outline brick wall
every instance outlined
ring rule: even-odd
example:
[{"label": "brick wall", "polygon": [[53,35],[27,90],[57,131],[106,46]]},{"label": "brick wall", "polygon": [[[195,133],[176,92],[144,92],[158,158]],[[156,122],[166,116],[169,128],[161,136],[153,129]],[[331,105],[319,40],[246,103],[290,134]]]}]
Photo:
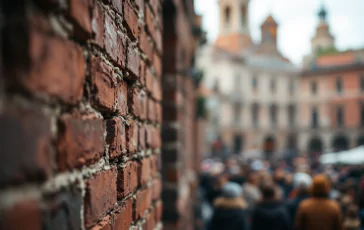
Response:
[{"label": "brick wall", "polygon": [[194,15],[193,8],[193,1],[188,1],[176,0],[178,1],[165,0],[163,4],[164,27],[163,42],[164,47],[162,84],[163,86],[163,114],[162,137],[163,144],[162,151],[162,162],[163,190],[162,194],[163,202],[163,217],[164,229],[168,230],[189,229],[193,229],[194,219],[195,189],[196,178],[195,163],[199,161],[197,155],[196,140],[197,136],[195,136],[197,127],[195,108],[195,103],[196,91],[191,72],[194,64],[195,38],[192,32]]},{"label": "brick wall", "polygon": [[161,228],[162,203],[160,199],[161,189],[160,162],[162,107],[161,68],[162,48],[162,6],[159,0],[24,0],[20,1],[2,1],[3,18],[1,59],[4,65],[1,76],[0,115],[0,228],[5,230],[70,229],[116,230],[127,229],[131,226],[153,229]]}]

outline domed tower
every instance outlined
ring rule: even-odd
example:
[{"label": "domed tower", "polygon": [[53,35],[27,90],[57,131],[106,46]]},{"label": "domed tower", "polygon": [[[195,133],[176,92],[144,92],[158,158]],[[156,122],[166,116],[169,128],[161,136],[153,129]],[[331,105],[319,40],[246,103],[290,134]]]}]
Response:
[{"label": "domed tower", "polygon": [[219,28],[219,33],[218,37],[216,41],[216,46],[234,53],[237,53],[246,48],[252,45],[252,40],[250,35],[249,26],[249,19],[248,14],[249,0],[219,0],[220,19]]},{"label": "domed tower", "polygon": [[335,47],[335,40],[333,36],[331,35],[327,21],[327,11],[324,5],[322,5],[322,6],[318,13],[319,21],[319,23],[316,29],[316,33],[312,40],[311,39],[312,53],[314,54],[321,50],[324,50]]}]

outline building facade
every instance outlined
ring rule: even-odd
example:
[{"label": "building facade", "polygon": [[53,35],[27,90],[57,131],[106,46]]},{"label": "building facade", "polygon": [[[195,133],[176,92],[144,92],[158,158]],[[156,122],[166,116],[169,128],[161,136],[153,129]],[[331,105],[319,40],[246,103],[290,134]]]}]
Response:
[{"label": "building facade", "polygon": [[208,90],[209,125],[206,131],[208,142],[212,144],[216,141],[221,142],[225,153],[239,153],[257,149],[262,149],[268,152],[277,152],[282,153],[289,148],[295,148],[297,113],[296,103],[298,84],[298,70],[279,51],[277,47],[278,30],[278,24],[270,14],[262,24],[261,28],[262,40],[256,44],[252,42],[248,25],[248,14],[249,0],[220,0],[219,4],[220,10],[220,33],[215,43],[204,47],[197,54],[198,65],[204,72],[204,85]]}]

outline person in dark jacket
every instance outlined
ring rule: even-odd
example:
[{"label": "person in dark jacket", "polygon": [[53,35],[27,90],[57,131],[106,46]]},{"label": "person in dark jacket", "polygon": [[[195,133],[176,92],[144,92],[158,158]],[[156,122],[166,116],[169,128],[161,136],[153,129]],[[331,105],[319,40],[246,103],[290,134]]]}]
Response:
[{"label": "person in dark jacket", "polygon": [[276,188],[274,184],[269,183],[262,186],[262,192],[263,200],[257,204],[253,212],[252,217],[251,230],[290,230],[290,223],[289,216],[285,207],[283,203],[282,203],[276,199]]},{"label": "person in dark jacket", "polygon": [[214,202],[214,213],[208,228],[210,230],[248,230],[245,217],[245,210],[247,206],[246,202],[242,199],[242,191],[241,186],[233,182],[229,182],[223,186],[221,196],[217,198]]}]

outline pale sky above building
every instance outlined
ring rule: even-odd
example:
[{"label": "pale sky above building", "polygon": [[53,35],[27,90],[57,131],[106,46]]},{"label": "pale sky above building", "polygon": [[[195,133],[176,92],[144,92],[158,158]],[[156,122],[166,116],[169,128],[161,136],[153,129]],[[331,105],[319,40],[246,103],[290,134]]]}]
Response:
[{"label": "pale sky above building", "polygon": [[[250,0],[249,13],[250,32],[254,41],[260,41],[260,26],[270,12],[279,24],[278,35],[278,47],[283,54],[296,64],[300,64],[303,56],[309,53],[311,48],[310,42],[315,32],[318,21],[317,13],[321,6],[323,0]],[[324,0],[325,5],[328,12],[328,20],[330,25],[331,33],[336,37],[336,45],[338,49],[349,49],[364,48],[364,0]],[[219,21],[218,0],[195,0],[196,13],[203,15],[203,28],[207,31],[209,42],[214,42],[218,34],[219,28]]]}]

